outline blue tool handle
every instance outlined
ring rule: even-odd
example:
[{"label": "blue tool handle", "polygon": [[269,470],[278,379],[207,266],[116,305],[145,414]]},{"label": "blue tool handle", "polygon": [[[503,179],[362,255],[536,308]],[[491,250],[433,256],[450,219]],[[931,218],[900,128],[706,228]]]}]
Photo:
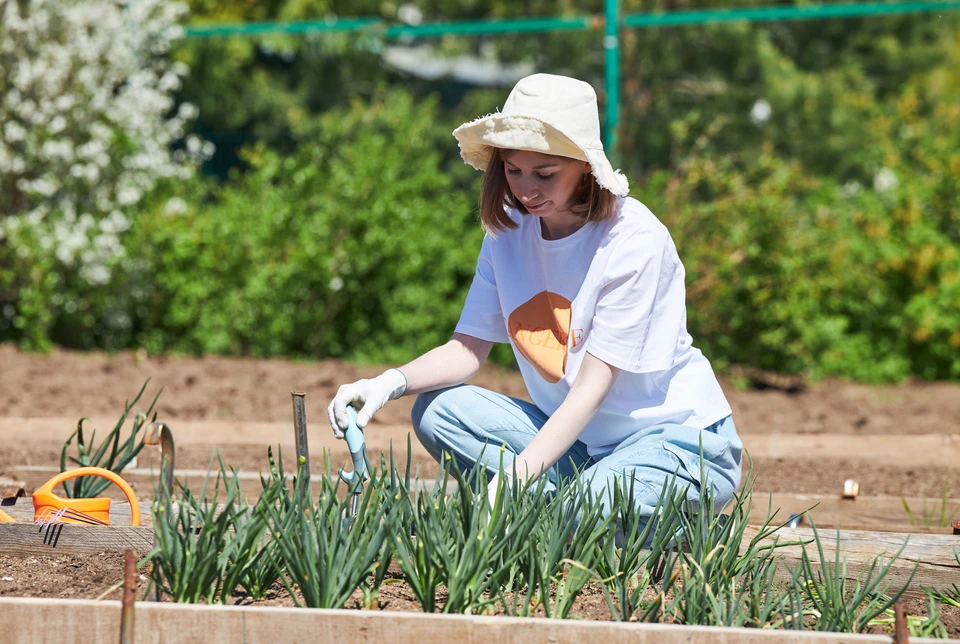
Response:
[{"label": "blue tool handle", "polygon": [[339,471],[340,480],[351,485],[370,479],[366,466],[365,441],[363,432],[357,424],[357,412],[349,404],[346,408],[349,424],[345,432],[345,438],[353,460],[354,468],[352,472],[346,472],[342,467]]}]

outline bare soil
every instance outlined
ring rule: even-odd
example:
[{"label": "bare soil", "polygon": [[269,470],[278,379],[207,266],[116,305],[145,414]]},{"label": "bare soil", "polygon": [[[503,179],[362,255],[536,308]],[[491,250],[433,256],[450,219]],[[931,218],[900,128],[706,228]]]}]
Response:
[{"label": "bare soil", "polygon": [[[342,384],[381,373],[385,365],[361,366],[330,360],[315,362],[248,358],[156,356],[126,352],[113,355],[55,350],[45,355],[25,354],[11,345],[0,345],[0,417],[118,416],[125,401],[133,396],[145,380],[152,379],[147,394],[151,397],[164,388],[157,407],[162,417],[174,420],[235,420],[288,421],[291,417],[290,391],[307,391],[315,415],[319,414]],[[805,386],[785,382],[780,390],[758,375],[751,380],[762,389],[736,390],[726,381],[722,381],[741,433],[795,432],[808,434],[845,433],[858,435],[952,433],[960,432],[960,384],[916,382],[889,386],[871,386],[833,380]],[[526,389],[518,372],[486,366],[471,383],[525,399]],[[408,397],[392,403],[379,412],[375,420],[390,425],[408,423],[412,399]]]},{"label": "bare soil", "polygon": [[[290,391],[306,391],[312,427],[324,432],[326,406],[340,385],[380,373],[385,366],[360,366],[334,361],[306,362],[214,357],[156,356],[127,352],[114,355],[55,350],[45,355],[26,354],[9,345],[0,345],[0,417],[50,418],[119,417],[125,404],[149,377],[142,408],[163,388],[157,407],[160,417],[169,421],[237,421],[292,422]],[[960,432],[960,385],[945,383],[910,383],[877,387],[833,380],[809,385],[744,371],[734,381],[722,380],[741,434],[852,434],[869,441],[871,436],[889,434],[955,434]],[[895,453],[882,462],[859,460],[856,454],[837,454],[835,458],[815,460],[801,457],[755,461],[756,491],[824,493],[839,491],[846,478],[858,478],[862,494],[941,497],[946,488],[954,498],[960,488],[960,468],[900,467]],[[95,598],[111,587],[122,574],[122,556],[111,554],[90,557],[55,556],[18,558],[0,555],[0,596]],[[0,479],[12,476],[16,465],[58,465],[61,442],[37,441],[22,435],[0,435]],[[471,383],[524,399],[527,393],[519,373],[510,370],[485,367]],[[225,462],[256,471],[265,464],[267,444],[220,445]],[[177,449],[177,468],[206,469],[217,444],[191,444]],[[381,591],[380,608],[391,610],[420,610],[404,583],[389,583]],[[379,425],[408,425],[412,399],[406,398],[390,403],[373,419],[372,432]],[[611,619],[599,589],[588,589],[574,608],[577,616],[592,619]],[[942,617],[954,638],[960,636],[960,609],[944,607]],[[291,599],[281,589],[264,603],[290,604]],[[420,462],[422,476],[435,475],[436,463]],[[925,615],[924,605],[916,601],[908,606],[909,614]],[[156,465],[156,454],[143,454],[139,466]],[[747,390],[732,387],[731,382],[754,384]],[[233,603],[249,603],[250,599],[237,595]]]},{"label": "bare soil", "polygon": [[[0,345],[0,417],[54,418],[119,417],[126,400],[131,399],[147,379],[151,380],[141,401],[143,409],[163,388],[156,407],[160,418],[169,421],[256,421],[292,423],[290,391],[306,391],[312,430],[325,431],[325,408],[341,384],[379,374],[385,366],[359,366],[336,361],[300,362],[280,359],[156,356],[127,352],[114,355],[56,350],[46,355],[26,354],[9,345]],[[911,382],[893,386],[869,386],[842,381],[827,381],[808,386],[749,372],[736,381],[751,381],[762,389],[737,390],[726,380],[721,381],[732,407],[740,434],[851,434],[869,441],[872,436],[888,434],[960,434],[960,384]],[[847,477],[861,482],[861,494],[941,497],[946,487],[954,497],[960,489],[960,468],[899,466],[896,453],[883,461],[857,459],[857,454],[837,454],[835,458],[814,460],[798,457],[755,461],[756,491],[838,493]],[[267,443],[241,445],[192,444],[177,448],[177,468],[206,469],[215,450],[219,448],[227,463],[258,471],[265,463]],[[0,476],[12,476],[15,465],[58,465],[61,442],[33,441],[29,435],[0,436]],[[471,383],[525,399],[525,387],[518,372],[486,366]],[[389,403],[373,420],[370,427],[410,425],[411,397]],[[435,462],[420,460],[421,474],[432,477],[437,471]],[[145,453],[140,463],[148,467],[156,457]],[[73,427],[64,427],[64,440]],[[406,450],[394,442],[397,453]],[[313,470],[322,467],[317,457]]]}]

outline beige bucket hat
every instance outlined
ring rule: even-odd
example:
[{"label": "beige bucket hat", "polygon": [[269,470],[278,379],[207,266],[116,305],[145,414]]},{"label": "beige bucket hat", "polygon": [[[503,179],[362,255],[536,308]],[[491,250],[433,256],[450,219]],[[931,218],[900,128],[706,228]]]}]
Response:
[{"label": "beige bucket hat", "polygon": [[486,170],[493,148],[517,149],[567,157],[589,162],[598,184],[618,196],[626,196],[629,191],[628,181],[622,173],[613,169],[604,153],[601,139],[596,92],[588,83],[564,76],[545,74],[536,74],[521,79],[510,93],[502,111],[466,123],[454,130],[464,161],[478,170]]}]

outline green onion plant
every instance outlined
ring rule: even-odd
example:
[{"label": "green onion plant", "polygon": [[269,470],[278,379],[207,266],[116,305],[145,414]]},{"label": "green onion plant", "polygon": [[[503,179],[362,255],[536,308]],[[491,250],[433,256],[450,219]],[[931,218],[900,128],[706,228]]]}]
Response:
[{"label": "green onion plant", "polygon": [[536,496],[543,501],[536,506],[538,520],[532,536],[518,561],[519,567],[529,586],[524,598],[529,595],[530,601],[517,602],[518,593],[514,592],[514,600],[504,607],[509,614],[527,616],[540,605],[548,618],[567,618],[576,599],[586,584],[597,577],[595,569],[601,558],[603,543],[614,538],[615,526],[613,514],[605,513],[601,497],[593,492],[588,482],[577,472],[573,478],[558,481],[554,492],[544,495],[541,490]]},{"label": "green onion plant", "polygon": [[[909,634],[913,637],[944,639],[948,638],[949,634],[945,626],[940,619],[940,602],[935,593],[928,590],[924,592],[927,615],[923,617],[912,615],[905,615]],[[869,622],[869,626],[883,626],[893,630],[896,624],[895,609],[889,608],[882,612],[884,616],[875,618]]]},{"label": "green onion plant", "polygon": [[[245,539],[243,532],[238,539],[234,531],[239,515],[249,511],[241,495],[239,478],[235,469],[228,471],[218,453],[219,469],[214,479],[212,496],[208,499],[207,490],[210,480],[210,473],[205,479],[199,495],[195,496],[187,487],[181,485],[176,504],[169,495],[158,494],[153,504],[155,543],[152,583],[177,603],[188,603],[225,601],[234,588],[224,586],[225,569],[229,566],[233,550],[241,545]],[[223,503],[219,504],[221,483],[224,491]]]},{"label": "green onion plant", "polygon": [[675,475],[668,478],[653,510],[646,513],[635,501],[636,478],[629,476],[629,486],[624,479],[617,479],[609,493],[611,513],[616,517],[616,527],[619,539],[605,539],[597,571],[602,579],[605,596],[612,614],[617,621],[657,621],[665,590],[669,590],[670,582],[648,603],[644,603],[646,593],[652,586],[655,575],[662,574],[670,549],[674,547],[679,521],[678,511],[680,506]]},{"label": "green onion plant", "polygon": [[263,599],[280,577],[284,564],[279,548],[279,542],[271,538],[269,509],[288,501],[290,487],[282,466],[282,456],[278,448],[277,460],[273,457],[272,449],[268,448],[269,477],[261,476],[262,493],[253,507],[244,505],[238,507],[233,526],[233,534],[226,549],[227,555],[221,598],[222,602],[239,587],[253,600]]},{"label": "green onion plant", "polygon": [[706,470],[701,447],[699,492],[693,495],[689,486],[682,492],[686,499],[679,511],[678,516],[683,545],[676,558],[682,583],[667,611],[677,622],[699,625],[767,627],[778,619],[783,623],[789,601],[786,592],[775,584],[777,566],[775,548],[800,544],[767,539],[786,524],[772,525],[775,514],[770,512],[751,538],[746,538],[752,506],[752,490],[756,479],[750,460],[744,488],[723,509],[717,508],[716,491]]},{"label": "green onion plant", "polygon": [[374,569],[387,535],[393,528],[393,523],[385,519],[389,506],[377,503],[379,492],[374,485],[365,485],[355,518],[350,515],[351,494],[346,494],[342,500],[338,496],[341,481],[330,476],[329,458],[325,458],[328,476],[322,477],[317,501],[313,502],[313,494],[310,485],[295,485],[293,495],[287,498],[289,502],[264,504],[260,509],[270,518],[271,539],[277,541],[277,550],[286,566],[281,580],[296,605],[314,608],[342,608]]},{"label": "green onion plant", "polygon": [[[130,435],[121,443],[120,438],[121,430],[130,412],[140,399],[149,383],[149,378],[134,398],[125,404],[125,408],[116,424],[100,444],[96,446],[96,429],[91,433],[89,443],[85,439],[83,423],[90,420],[86,416],[78,421],[77,428],[63,444],[60,459],[60,471],[66,471],[68,459],[79,467],[98,467],[110,470],[118,474],[138,455],[143,447],[141,431],[147,423],[156,420],[155,405],[163,388],[157,394],[146,411],[135,414]],[[108,480],[97,477],[80,477],[63,483],[62,486],[68,498],[88,498],[96,496],[111,484]],[[69,455],[68,451],[74,446],[74,438],[76,451],[75,455]]]},{"label": "green onion plant", "polygon": [[[960,588],[957,584],[953,584],[951,589],[947,590],[940,590],[924,588],[924,591],[929,595],[933,596],[938,602],[945,603],[960,609]],[[960,549],[954,550],[954,555],[959,568],[960,566]]]},{"label": "green onion plant", "polygon": [[818,631],[845,632],[860,633],[875,618],[893,605],[907,589],[916,571],[916,566],[904,584],[895,590],[892,595],[887,592],[894,586],[894,581],[887,578],[893,564],[907,545],[908,537],[898,551],[887,562],[878,554],[853,582],[847,571],[847,561],[840,544],[840,534],[838,529],[834,558],[830,562],[824,553],[822,541],[813,522],[814,537],[819,564],[815,570],[806,548],[802,549],[800,566],[797,570],[790,569],[794,586],[809,607],[809,613],[815,617],[813,628]]},{"label": "green onion plant", "polygon": [[[499,589],[505,585],[514,563],[522,554],[518,547],[527,544],[537,519],[537,514],[512,512],[503,487],[494,508],[475,492],[474,484],[486,477],[485,464],[479,460],[468,473],[461,472],[455,460],[446,458],[447,466],[442,471],[432,492],[421,491],[415,496],[414,535],[401,529],[396,537],[398,562],[418,601],[426,612],[463,613],[479,613],[491,611],[496,602]],[[436,590],[441,585],[446,587],[447,595],[442,607],[436,604]],[[457,481],[456,491],[448,497],[443,494],[450,476]]]},{"label": "green onion plant", "polygon": [[960,506],[951,507],[951,501],[949,497],[949,484],[945,483],[941,499],[930,508],[925,501],[920,515],[915,514],[905,496],[900,497],[909,522],[911,526],[934,527],[949,527],[953,516],[960,510]]}]

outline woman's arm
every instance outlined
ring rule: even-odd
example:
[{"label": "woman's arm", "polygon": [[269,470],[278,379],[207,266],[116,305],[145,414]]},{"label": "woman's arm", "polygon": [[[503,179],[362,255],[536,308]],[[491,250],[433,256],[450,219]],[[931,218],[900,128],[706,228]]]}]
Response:
[{"label": "woman's arm", "polygon": [[461,334],[456,334],[449,342],[426,353],[399,369],[392,368],[372,379],[364,379],[340,387],[336,395],[327,408],[329,421],[335,436],[342,439],[349,423],[346,408],[348,404],[358,410],[357,423],[360,428],[364,428],[372,416],[389,401],[408,394],[417,394],[463,383],[477,372],[492,348],[492,342]]},{"label": "woman's arm", "polygon": [[612,387],[621,370],[608,364],[588,352],[585,356],[576,378],[564,401],[522,452],[514,460],[514,474],[527,479],[534,479],[557,462],[576,441],[600,408],[602,402]]},{"label": "woman's arm", "polygon": [[493,343],[472,336],[455,333],[450,341],[428,352],[399,368],[406,379],[406,388],[403,395],[414,395],[464,383],[477,373],[490,353]]}]

